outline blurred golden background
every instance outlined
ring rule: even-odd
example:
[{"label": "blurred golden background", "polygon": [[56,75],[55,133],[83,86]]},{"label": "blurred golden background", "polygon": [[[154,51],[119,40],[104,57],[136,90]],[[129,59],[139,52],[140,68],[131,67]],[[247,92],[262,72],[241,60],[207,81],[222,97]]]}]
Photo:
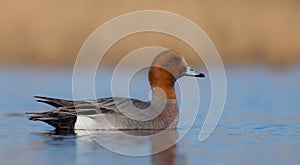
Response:
[{"label": "blurred golden background", "polygon": [[[129,1],[119,0],[103,0],[99,1],[95,0],[76,1],[66,0],[62,1],[56,0],[29,0],[25,1],[17,0],[0,0],[0,64],[5,65],[16,66],[25,64],[34,65],[73,65],[80,48],[89,35],[106,21],[123,14],[139,10],[163,10],[173,12],[188,18],[198,24],[210,37],[216,46],[220,53],[221,57],[225,63],[236,64],[254,64],[259,63],[279,65],[294,64],[300,63],[300,1],[296,0],[232,0],[228,1],[216,0],[191,0],[187,1],[177,0],[133,0]],[[155,45],[176,49],[184,53],[190,51],[188,47],[181,42],[169,36],[155,33],[146,33],[144,34],[138,34],[127,37],[115,44],[106,55],[108,56],[123,56],[127,53],[142,46]]]}]

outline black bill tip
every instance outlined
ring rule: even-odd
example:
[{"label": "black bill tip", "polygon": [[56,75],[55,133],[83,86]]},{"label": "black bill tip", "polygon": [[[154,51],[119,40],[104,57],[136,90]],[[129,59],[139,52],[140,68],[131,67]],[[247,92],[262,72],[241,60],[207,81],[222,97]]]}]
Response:
[{"label": "black bill tip", "polygon": [[200,73],[197,75],[194,76],[197,77],[204,78],[206,76],[202,73]]}]

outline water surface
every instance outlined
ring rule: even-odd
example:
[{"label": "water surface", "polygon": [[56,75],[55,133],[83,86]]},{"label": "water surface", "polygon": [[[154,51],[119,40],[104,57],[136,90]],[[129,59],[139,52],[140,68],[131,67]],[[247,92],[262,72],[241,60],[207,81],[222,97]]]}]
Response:
[{"label": "water surface", "polygon": [[[55,134],[52,127],[40,122],[33,122],[26,119],[25,112],[33,111],[51,110],[51,107],[35,102],[31,96],[40,95],[72,99],[72,70],[64,68],[51,69],[31,68],[27,67],[21,68],[1,68],[0,73],[0,158],[1,164],[54,164],[58,163],[71,164],[141,164],[145,165],[149,164],[300,164],[300,111],[299,106],[300,90],[299,86],[300,78],[300,67],[291,67],[283,69],[277,69],[259,66],[252,67],[230,67],[226,69],[228,85],[228,93],[224,113],[218,126],[211,136],[201,144],[197,139],[210,103],[210,90],[209,79],[199,80],[201,96],[199,111],[193,126],[182,140],[168,150],[159,154],[139,157],[129,157],[112,152],[99,145],[88,136],[79,132]],[[130,96],[147,100],[149,95],[149,87],[147,83],[146,71],[141,71],[133,80],[130,90]],[[97,97],[103,97],[110,96],[109,75],[107,71],[100,71],[97,76]],[[126,145],[126,139],[110,139],[110,136],[104,136],[105,132],[100,132],[97,138],[108,139],[109,144]],[[142,140],[130,144],[133,149],[150,150],[154,146],[144,145]],[[181,115],[189,112],[189,107],[180,108]],[[193,86],[186,86],[183,90],[195,92]],[[177,132],[187,129],[187,125],[179,125]],[[191,103],[198,101],[193,98],[182,98]],[[181,81],[189,81],[187,78]]]}]

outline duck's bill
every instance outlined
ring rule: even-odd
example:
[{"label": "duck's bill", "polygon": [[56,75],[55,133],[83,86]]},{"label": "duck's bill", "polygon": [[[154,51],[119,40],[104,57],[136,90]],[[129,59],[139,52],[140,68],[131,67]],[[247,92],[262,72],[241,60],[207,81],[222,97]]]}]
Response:
[{"label": "duck's bill", "polygon": [[203,78],[206,76],[204,74],[197,71],[196,71],[189,66],[187,66],[187,70],[185,74],[185,76],[199,77]]}]

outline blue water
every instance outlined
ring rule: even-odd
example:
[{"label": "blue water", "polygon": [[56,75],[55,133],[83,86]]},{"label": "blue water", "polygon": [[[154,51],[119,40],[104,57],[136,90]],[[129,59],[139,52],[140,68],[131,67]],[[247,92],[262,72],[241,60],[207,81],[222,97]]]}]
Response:
[{"label": "blue water", "polygon": [[[101,146],[86,136],[80,135],[80,133],[63,135],[54,134],[52,127],[40,122],[33,122],[26,119],[25,112],[51,110],[51,107],[35,102],[32,95],[42,95],[68,99],[72,99],[72,69],[64,68],[50,68],[46,69],[25,67],[21,68],[0,68],[0,162],[5,165],[16,164],[47,164],[52,165],[57,163],[68,164],[159,164],[300,164],[300,110],[299,106],[300,90],[300,67],[293,66],[281,69],[261,66],[235,67],[226,67],[227,81],[227,95],[225,108],[219,125],[210,137],[204,142],[198,142],[198,136],[210,103],[210,83],[209,78],[199,80],[201,96],[199,111],[194,124],[185,137],[170,149],[162,153],[148,156],[134,157],[117,154]],[[130,87],[130,96],[147,100],[149,95],[147,82],[146,71],[141,71],[134,78]],[[110,90],[109,71],[100,70],[96,78],[97,85],[96,89],[97,97],[103,97],[111,95]],[[126,139],[109,140],[109,142],[118,145],[126,144]],[[181,98],[192,102],[197,101],[192,98]],[[183,90],[194,91],[192,87],[188,86]],[[178,128],[179,133],[186,127],[183,125]],[[138,142],[133,148],[142,148]],[[185,109],[181,109],[180,112],[184,117]]]}]

